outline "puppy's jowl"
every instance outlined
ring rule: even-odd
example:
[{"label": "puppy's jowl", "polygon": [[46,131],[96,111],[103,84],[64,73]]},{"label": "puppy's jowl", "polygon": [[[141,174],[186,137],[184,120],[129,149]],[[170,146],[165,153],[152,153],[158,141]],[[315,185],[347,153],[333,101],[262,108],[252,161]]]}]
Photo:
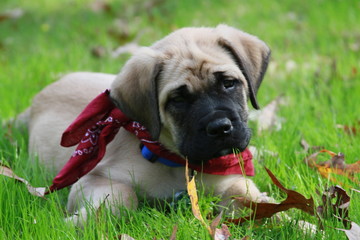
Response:
[{"label": "puppy's jowl", "polygon": [[[105,203],[116,215],[119,203],[130,208],[137,208],[137,196],[134,190],[136,185],[138,195],[146,195],[147,199],[168,198],[176,192],[186,189],[185,182],[184,158],[188,159],[191,168],[197,170],[206,192],[211,192],[222,197],[224,206],[228,203],[230,196],[242,195],[254,200],[261,198],[260,192],[251,180],[243,175],[253,175],[254,171],[251,161],[251,154],[246,148],[252,135],[247,126],[248,107],[247,103],[249,99],[254,108],[258,108],[256,94],[265,73],[270,52],[266,44],[257,38],[234,28],[224,25],[213,28],[186,28],[178,30],[151,46],[140,49],[125,65],[117,76],[103,73],[74,73],[66,76],[46,88],[35,97],[29,112],[30,147],[32,154],[38,155],[43,164],[60,172],[54,181],[53,190],[72,184],[67,207],[74,215],[69,219],[80,225],[87,219],[85,207],[90,203],[96,208]],[[239,156],[233,155],[233,149],[241,149],[243,161],[239,162]],[[75,146],[66,148],[59,146],[60,140],[64,146]]]}]

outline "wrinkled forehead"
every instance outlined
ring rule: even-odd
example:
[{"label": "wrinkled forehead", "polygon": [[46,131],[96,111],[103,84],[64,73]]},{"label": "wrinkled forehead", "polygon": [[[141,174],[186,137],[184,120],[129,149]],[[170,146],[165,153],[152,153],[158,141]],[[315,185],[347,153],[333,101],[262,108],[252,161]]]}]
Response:
[{"label": "wrinkled forehead", "polygon": [[169,49],[164,55],[162,70],[158,87],[160,94],[165,94],[171,92],[172,90],[180,87],[186,85],[189,91],[195,93],[204,91],[210,86],[214,84],[216,80],[214,74],[217,72],[222,72],[225,77],[240,79],[246,84],[245,78],[244,77],[234,61],[228,53],[219,46],[200,46],[196,45],[192,46],[188,44],[186,47]]}]

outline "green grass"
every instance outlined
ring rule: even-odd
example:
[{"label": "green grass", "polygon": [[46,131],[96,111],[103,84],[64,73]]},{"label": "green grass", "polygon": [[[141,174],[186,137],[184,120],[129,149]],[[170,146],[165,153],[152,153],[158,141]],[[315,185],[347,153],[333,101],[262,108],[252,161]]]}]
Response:
[{"label": "green grass", "polygon": [[[344,152],[348,163],[358,162],[360,154],[360,134],[353,136],[345,134],[336,124],[352,125],[360,119],[360,3],[354,0],[274,1],[248,1],[230,0],[223,4],[221,0],[179,1],[164,0],[150,8],[143,5],[142,1],[109,1],[111,12],[93,12],[89,6],[93,0],[36,1],[18,0],[3,0],[0,4],[0,14],[6,10],[20,8],[25,14],[19,19],[0,21],[0,122],[15,116],[31,104],[32,97],[40,90],[63,74],[76,71],[88,71],[118,73],[128,56],[113,59],[108,54],[98,59],[91,54],[91,49],[100,46],[110,51],[122,44],[133,40],[140,33],[139,41],[140,45],[148,45],[175,29],[186,26],[214,26],[220,23],[226,23],[258,36],[272,48],[271,64],[258,95],[260,104],[264,105],[282,93],[287,99],[287,105],[280,107],[279,115],[285,119],[281,131],[267,131],[260,136],[254,135],[252,145],[275,152],[279,157],[265,156],[255,163],[257,175],[253,178],[261,190],[280,200],[285,197],[270,183],[263,166],[270,168],[284,185],[320,202],[315,190],[323,191],[331,183],[303,164],[304,155],[299,144],[301,138],[305,138],[311,145],[324,147],[335,152]],[[108,213],[92,218],[83,230],[65,224],[63,220],[68,189],[50,195],[48,201],[28,195],[25,187],[8,178],[0,177],[0,239],[99,239],[107,237],[112,240],[121,233],[126,233],[137,239],[169,239],[173,226],[178,225],[178,239],[209,239],[206,231],[193,216],[189,207],[184,203],[176,210],[153,209],[144,204],[137,211],[127,211],[127,217],[117,218]],[[27,179],[35,186],[48,186],[54,173],[46,173],[40,165],[28,163],[27,135],[3,126],[0,130],[0,160],[10,165],[18,175]],[[294,227],[293,221],[276,224],[270,220],[259,225],[253,222],[240,226],[230,226],[232,238],[239,239],[247,235],[254,239],[297,239],[304,238],[302,231]],[[360,189],[355,184],[340,177],[351,197],[350,219],[360,224],[360,194],[349,190],[350,186]],[[319,232],[313,239],[346,239],[345,234],[334,229],[342,225],[334,219],[325,220],[324,238]],[[109,29],[125,32],[114,27],[115,18],[121,18],[127,23],[128,33],[119,39],[108,34]],[[204,214],[211,213],[213,206],[211,197],[200,194],[201,207]],[[315,223],[317,219],[293,209],[289,214],[295,221],[302,219]],[[291,61],[297,63],[291,71],[287,67]],[[255,131],[257,126],[251,124]]]}]

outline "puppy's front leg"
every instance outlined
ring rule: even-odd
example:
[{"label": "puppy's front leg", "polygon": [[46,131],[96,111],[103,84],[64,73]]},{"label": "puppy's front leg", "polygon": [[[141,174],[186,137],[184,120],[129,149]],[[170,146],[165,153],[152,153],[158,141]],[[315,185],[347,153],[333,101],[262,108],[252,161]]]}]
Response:
[{"label": "puppy's front leg", "polygon": [[68,211],[74,214],[66,219],[66,221],[71,222],[78,226],[82,227],[87,220],[89,209],[97,210],[100,206],[104,206],[112,211],[113,214],[120,216],[121,214],[119,207],[121,205],[129,209],[137,209],[138,201],[135,193],[131,186],[126,184],[110,180],[101,176],[93,175],[90,174],[83,177],[76,183],[72,187],[69,196],[67,207]]},{"label": "puppy's front leg", "polygon": [[[239,175],[231,175],[223,176],[215,175],[203,174],[202,178],[205,184],[208,191],[213,191],[215,195],[221,196],[222,202],[221,200],[220,205],[224,206],[228,206],[231,201],[233,197],[245,197],[252,201],[259,202],[272,202],[273,200],[265,194],[260,192],[256,185],[250,178]],[[232,209],[240,208],[242,207],[239,203],[235,202],[232,205]]]}]

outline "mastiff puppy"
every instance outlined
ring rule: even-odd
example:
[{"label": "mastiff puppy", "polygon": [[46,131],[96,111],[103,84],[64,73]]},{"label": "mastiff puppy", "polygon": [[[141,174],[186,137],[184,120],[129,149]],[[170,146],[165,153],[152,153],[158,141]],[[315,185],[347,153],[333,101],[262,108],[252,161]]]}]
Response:
[{"label": "mastiff puppy", "polygon": [[[72,73],[47,87],[36,96],[28,113],[30,152],[39,157],[40,161],[48,167],[59,171],[71,156],[79,157],[88,152],[74,152],[75,147],[64,148],[59,145],[62,133],[94,98],[106,89],[110,89],[108,100],[129,119],[144,126],[152,139],[161,145],[166,151],[183,159],[188,159],[190,166],[205,166],[211,159],[215,162],[225,156],[233,155],[233,148],[245,152],[251,137],[251,132],[247,125],[249,99],[254,108],[259,109],[256,95],[267,67],[270,51],[267,45],[256,37],[226,25],[220,25],[215,28],[184,28],[176,31],[149,47],[142,48],[128,61],[117,76],[100,73]],[[99,163],[88,168],[77,165],[71,171],[84,171],[75,176],[71,190],[67,206],[69,212],[74,214],[67,219],[81,225],[87,218],[86,207],[90,205],[95,208],[104,204],[116,214],[120,214],[119,204],[131,209],[137,208],[137,196],[146,195],[146,199],[170,199],[174,193],[186,189],[184,166],[177,163],[169,164],[152,159],[146,160],[140,148],[140,142],[149,143],[149,139],[139,140],[137,130],[130,132],[124,127],[110,131],[113,141],[107,141],[106,154],[98,159]],[[217,173],[217,167],[213,167],[212,171],[198,171],[197,179],[201,180],[206,192],[213,193],[221,197],[223,205],[227,205],[232,196],[237,195],[245,196],[252,200],[261,201],[262,195],[251,179],[237,173]],[[87,121],[80,122],[78,128],[85,128]],[[92,140],[97,141],[99,136],[95,134]],[[62,181],[68,181],[67,174]],[[93,111],[91,106],[87,111]]]}]

